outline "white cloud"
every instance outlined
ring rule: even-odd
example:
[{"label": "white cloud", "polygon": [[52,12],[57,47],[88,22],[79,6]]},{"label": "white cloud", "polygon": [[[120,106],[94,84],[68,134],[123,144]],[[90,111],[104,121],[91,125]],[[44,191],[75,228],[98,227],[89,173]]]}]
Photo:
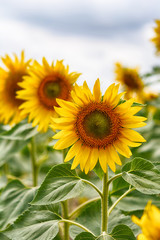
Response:
[{"label": "white cloud", "polygon": [[[136,27],[132,29],[120,31],[113,31],[112,25],[119,21],[123,22],[124,19],[135,14],[136,11],[140,16],[140,10],[145,2],[147,11],[141,11],[141,14],[146,16],[150,15],[149,8],[151,5],[150,1],[146,0],[138,1],[119,0],[105,1],[101,0],[99,1],[75,1],[71,0],[67,1],[62,0],[56,1],[29,0],[25,1],[15,0],[6,0],[5,3],[8,8],[8,12],[12,13],[10,16],[6,11],[6,15],[4,14],[7,8],[3,5],[3,13],[0,18],[0,28],[1,42],[0,49],[1,55],[10,54],[13,52],[18,53],[24,48],[28,58],[32,57],[40,61],[44,55],[50,62],[55,59],[64,59],[65,64],[69,64],[71,71],[75,71],[82,72],[83,74],[78,82],[81,84],[86,79],[90,86],[93,86],[94,81],[99,77],[101,81],[103,89],[112,81],[114,80],[114,76],[113,72],[114,68],[114,62],[119,61],[128,66],[132,67],[139,65],[142,73],[145,71],[149,71],[152,65],[159,63],[159,59],[154,56],[154,47],[149,40],[153,35],[152,27],[154,24],[151,19],[141,26]],[[49,28],[44,24],[43,26],[34,24],[30,21],[25,20],[21,21],[13,16],[21,10],[36,12],[35,15],[43,12],[44,16],[47,12],[58,15],[59,10],[62,17],[64,13],[69,13],[75,15],[76,11],[86,13],[90,11],[89,15],[95,15],[96,20],[103,24],[104,19],[106,23],[108,18],[113,15],[107,24],[110,25],[112,33],[109,38],[95,37],[89,35],[79,34],[79,35],[68,33],[58,32]],[[10,10],[14,5],[15,13]],[[125,17],[121,19],[121,18],[124,13]],[[132,8],[136,6],[136,10]],[[105,16],[106,11],[108,15]]]}]

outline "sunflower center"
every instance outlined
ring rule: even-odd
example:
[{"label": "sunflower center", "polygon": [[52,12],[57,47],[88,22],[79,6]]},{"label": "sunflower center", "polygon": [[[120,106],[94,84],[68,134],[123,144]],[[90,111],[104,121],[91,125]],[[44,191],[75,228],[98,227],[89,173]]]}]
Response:
[{"label": "sunflower center", "polygon": [[59,96],[61,90],[60,86],[58,82],[47,82],[44,86],[44,92],[48,98],[55,98]]},{"label": "sunflower center", "polygon": [[124,76],[124,83],[129,87],[132,89],[138,89],[139,87],[138,78],[139,77],[135,75],[135,76],[130,73],[125,73]]},{"label": "sunflower center", "polygon": [[109,135],[111,127],[109,118],[105,113],[95,110],[96,111],[92,112],[85,117],[84,120],[83,124],[87,134],[88,135],[92,137],[102,139],[106,136]]},{"label": "sunflower center", "polygon": [[57,73],[54,73],[51,75],[46,76],[44,79],[43,78],[38,89],[38,93],[39,99],[42,105],[46,108],[54,111],[54,106],[58,106],[57,101],[56,103],[56,98],[60,98],[66,100],[68,100],[70,96],[71,86],[71,85],[68,80],[64,78],[64,77]]},{"label": "sunflower center", "polygon": [[75,122],[75,129],[78,136],[80,138],[84,145],[95,148],[103,148],[110,144],[111,144],[117,139],[120,132],[121,124],[121,122],[118,114],[115,113],[114,110],[102,102],[98,103],[96,102],[92,102],[80,109],[79,113]]}]

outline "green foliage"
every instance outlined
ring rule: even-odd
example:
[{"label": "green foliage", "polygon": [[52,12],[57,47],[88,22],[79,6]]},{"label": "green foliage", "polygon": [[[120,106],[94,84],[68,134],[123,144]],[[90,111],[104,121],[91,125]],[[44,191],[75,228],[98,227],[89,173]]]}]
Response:
[{"label": "green foliage", "polygon": [[0,239],[3,240],[12,240],[6,236],[2,233],[0,233]]},{"label": "green foliage", "polygon": [[52,212],[48,210],[46,206],[37,207],[33,206],[35,207],[32,207],[26,211],[15,221],[13,225],[12,225],[6,230],[4,232],[5,235],[13,240],[21,239],[26,240],[45,240],[43,239],[49,240],[53,240],[56,236],[59,230],[58,224],[61,218],[59,216]]},{"label": "green foliage", "polygon": [[66,200],[71,198],[76,197],[81,194],[85,184],[83,182],[81,178],[79,178],[74,170],[71,170],[71,165],[69,164],[59,164],[51,169],[47,175],[44,181],[40,187],[36,196],[32,203],[32,204],[39,205],[46,205],[55,203]]},{"label": "green foliage", "polygon": [[10,224],[22,213],[29,207],[29,204],[32,200],[34,196],[36,188],[26,188],[21,182],[17,180],[14,180],[9,183],[8,184],[3,190],[0,197],[0,228],[3,229]]},{"label": "green foliage", "polygon": [[125,165],[122,169],[122,176],[124,180],[133,186],[139,191],[145,194],[159,194],[160,192],[160,173],[158,170],[150,161],[140,158],[137,157],[130,162]]},{"label": "green foliage", "polygon": [[136,240],[136,239],[133,233],[129,227],[125,225],[120,225],[116,226],[113,230],[110,235],[112,236],[113,240],[125,240],[123,239],[128,240]]},{"label": "green foliage", "polygon": [[[90,203],[84,207],[82,211],[81,211],[79,215],[76,219],[76,223],[77,222],[85,226],[92,232],[97,236],[101,235],[100,234],[101,224],[101,202],[99,199],[98,201]],[[70,234],[73,239],[80,233],[83,231],[85,231],[76,226],[71,226],[70,229]]]},{"label": "green foliage", "polygon": [[81,233],[80,234],[76,236],[75,240],[93,240],[97,239],[97,238],[93,236],[93,235],[89,233],[83,233],[85,232]]},{"label": "green foliage", "polygon": [[25,122],[27,121],[22,121],[22,122],[16,125],[12,128],[8,130],[4,130],[1,132],[0,133],[0,154],[1,152],[0,159],[0,166],[1,166],[5,163],[10,160],[13,155],[17,153],[26,146],[29,142],[31,137],[35,136],[38,133],[36,129],[32,127],[32,125]]}]

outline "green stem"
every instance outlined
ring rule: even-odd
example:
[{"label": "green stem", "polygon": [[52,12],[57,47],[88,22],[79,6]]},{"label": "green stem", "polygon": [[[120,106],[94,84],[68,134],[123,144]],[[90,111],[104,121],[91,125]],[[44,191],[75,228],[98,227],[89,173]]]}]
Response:
[{"label": "green stem", "polygon": [[70,213],[69,218],[69,219],[73,218],[73,216],[77,215],[84,207],[90,203],[94,202],[100,199],[98,196],[97,198],[91,199],[78,206],[77,208]]},{"label": "green stem", "polygon": [[83,182],[89,184],[91,186],[97,191],[101,198],[103,197],[103,196],[100,190],[91,182],[85,179],[82,179]]},{"label": "green stem", "polygon": [[108,185],[113,181],[118,178],[122,176],[122,173],[120,173],[116,175],[108,180]]},{"label": "green stem", "polygon": [[134,190],[136,189],[134,188],[129,188],[122,196],[118,198],[115,202],[110,208],[108,214],[110,215],[113,210],[120,201],[128,194]]},{"label": "green stem", "polygon": [[[68,219],[68,201],[67,200],[62,202],[61,201],[62,205],[63,213],[63,217],[66,219]],[[64,240],[69,240],[69,223],[68,222],[64,222]]]},{"label": "green stem", "polygon": [[106,173],[104,173],[103,182],[103,191],[102,206],[102,233],[105,232],[107,233],[108,219],[108,186],[109,188],[108,181],[108,168]]},{"label": "green stem", "polygon": [[[79,227],[85,231],[90,233],[94,236],[95,236],[89,229],[82,225],[76,222],[70,220],[64,219],[63,219],[59,221],[59,223],[63,222],[74,225],[78,227]],[[66,238],[65,240],[67,240]]]},{"label": "green stem", "polygon": [[37,186],[38,180],[38,167],[36,161],[36,155],[35,140],[33,136],[31,139],[31,146],[30,150],[31,156],[32,170],[33,186]]},{"label": "green stem", "polygon": [[6,174],[6,177],[9,173],[9,170],[8,165],[6,162],[3,166],[5,176]]}]

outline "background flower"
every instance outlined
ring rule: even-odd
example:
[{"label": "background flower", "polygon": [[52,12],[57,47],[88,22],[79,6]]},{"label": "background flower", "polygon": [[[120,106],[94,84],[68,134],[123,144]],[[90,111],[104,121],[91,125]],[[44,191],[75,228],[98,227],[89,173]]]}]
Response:
[{"label": "background flower", "polygon": [[5,65],[6,68],[0,68],[0,109],[1,121],[5,124],[14,124],[19,122],[27,116],[24,114],[20,114],[20,110],[19,108],[20,104],[24,101],[17,99],[16,94],[17,96],[17,91],[21,89],[22,88],[18,85],[21,81],[22,83],[23,77],[28,75],[28,69],[30,61],[25,62],[24,57],[24,52],[22,51],[21,55],[21,59],[18,59],[17,55],[14,55],[14,60],[13,60],[7,55],[4,57],[2,57],[2,60]]},{"label": "background flower", "polygon": [[132,217],[133,222],[140,226],[142,230],[142,235],[141,233],[138,237],[138,240],[159,240],[160,238],[160,210],[155,206],[150,203],[152,202],[148,202],[147,206],[146,206],[143,214],[141,218],[142,219],[139,219],[135,216]]},{"label": "background flower", "polygon": [[70,99],[70,92],[73,87],[73,85],[79,76],[80,74],[73,72],[69,73],[69,66],[65,67],[63,64],[63,61],[57,61],[55,65],[52,63],[50,66],[44,57],[42,65],[35,61],[29,72],[29,76],[25,77],[24,81],[19,85],[24,89],[18,92],[18,99],[25,101],[20,107],[22,114],[29,114],[29,123],[31,120],[33,126],[39,125],[38,130],[46,132],[51,121],[51,117],[57,115],[54,110],[54,106],[59,106],[56,102],[56,98],[60,98],[66,100]]}]

